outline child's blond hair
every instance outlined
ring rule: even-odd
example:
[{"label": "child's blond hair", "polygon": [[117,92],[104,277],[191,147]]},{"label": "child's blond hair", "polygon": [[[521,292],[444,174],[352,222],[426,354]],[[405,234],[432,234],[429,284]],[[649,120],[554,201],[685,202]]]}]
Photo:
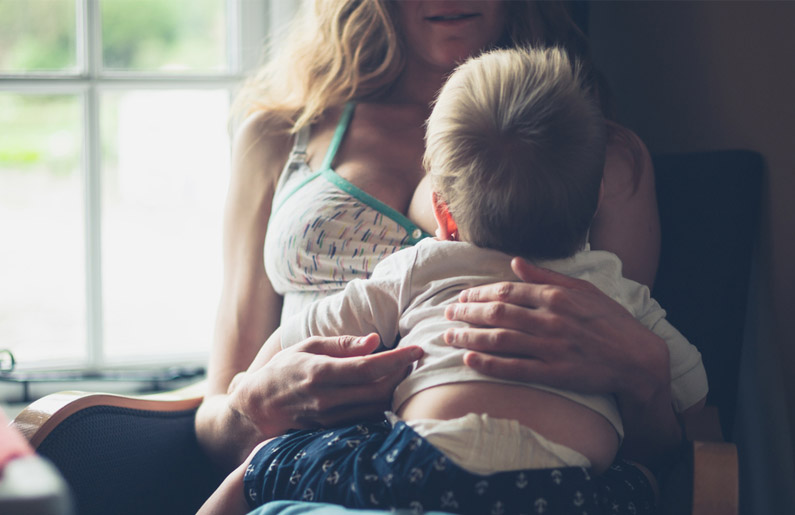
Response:
[{"label": "child's blond hair", "polygon": [[427,125],[424,163],[436,192],[447,204],[462,239],[478,245],[533,259],[556,259],[570,256],[582,248],[598,205],[606,142],[605,122],[599,108],[584,83],[579,64],[570,60],[564,50],[557,48],[535,49],[501,49],[486,53],[459,66],[441,90]]}]

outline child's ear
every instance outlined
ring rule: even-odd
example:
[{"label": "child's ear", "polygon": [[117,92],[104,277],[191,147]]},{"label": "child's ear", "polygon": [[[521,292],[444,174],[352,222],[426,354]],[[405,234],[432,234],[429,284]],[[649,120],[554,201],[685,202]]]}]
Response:
[{"label": "child's ear", "polygon": [[438,227],[436,231],[437,238],[440,240],[458,241],[458,230],[457,225],[449,211],[447,204],[441,199],[434,190],[432,193],[432,203],[433,211]]}]

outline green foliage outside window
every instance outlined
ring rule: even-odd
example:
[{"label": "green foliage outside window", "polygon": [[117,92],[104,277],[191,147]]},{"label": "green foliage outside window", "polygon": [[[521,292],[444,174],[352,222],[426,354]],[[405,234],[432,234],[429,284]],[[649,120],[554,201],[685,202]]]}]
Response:
[{"label": "green foliage outside window", "polygon": [[48,95],[32,94],[24,95],[11,92],[0,92],[0,171],[0,175],[10,174],[46,173],[53,176],[68,176],[76,171],[80,161],[82,133],[79,124],[81,113],[80,105],[75,96],[67,95]]},{"label": "green foliage outside window", "polygon": [[69,70],[76,68],[76,45],[75,2],[71,0],[0,0],[0,73],[9,72],[13,73],[35,71]]},{"label": "green foliage outside window", "polygon": [[103,52],[103,63],[107,68],[127,70],[179,70],[222,71],[225,65],[224,0],[105,0],[101,4]]},{"label": "green foliage outside window", "polygon": [[[225,0],[100,0],[99,11],[101,21],[102,55],[103,68],[115,71],[173,72],[180,71],[211,73],[223,71],[226,67]],[[4,74],[46,73],[78,73],[77,44],[77,2],[73,0],[0,0],[0,81]],[[78,139],[73,144],[74,149],[80,149],[80,114],[75,97],[17,94],[0,92],[0,173],[33,171],[45,168],[50,173],[60,175],[73,168],[80,155],[74,152],[55,166],[47,142],[67,133]]]}]

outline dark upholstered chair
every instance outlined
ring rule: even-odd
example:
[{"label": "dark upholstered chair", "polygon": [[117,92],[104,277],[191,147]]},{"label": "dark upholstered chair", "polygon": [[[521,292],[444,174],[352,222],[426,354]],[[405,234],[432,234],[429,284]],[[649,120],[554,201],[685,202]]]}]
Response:
[{"label": "dark upholstered chair", "polygon": [[[709,406],[702,416],[685,422],[688,439],[682,458],[662,479],[662,513],[732,514],[738,511],[738,483],[736,446],[723,440],[723,435],[731,439],[751,258],[757,228],[763,161],[758,154],[744,150],[661,156],[654,159],[663,238],[660,268],[653,294],[668,312],[670,320],[701,350],[710,381]],[[30,405],[14,422],[39,452],[55,464],[70,485],[80,514],[193,514],[219,480],[198,447],[193,426],[194,413],[201,400],[201,385],[186,390],[142,398],[76,392],[50,395]]]},{"label": "dark upholstered chair", "polygon": [[[699,514],[738,513],[738,486],[736,447],[722,442],[724,437],[731,441],[736,405],[740,358],[745,325],[750,272],[758,228],[764,160],[757,152],[735,150],[726,151],[658,156],[654,160],[662,234],[660,264],[653,295],[667,311],[669,321],[700,349],[709,380],[708,409],[699,417],[685,422],[688,439],[694,443],[688,449],[686,459],[678,464],[671,476],[663,479],[663,513],[687,513],[690,506]],[[718,473],[727,466],[733,469],[732,475]]]},{"label": "dark upholstered chair", "polygon": [[37,452],[54,463],[71,487],[77,514],[193,514],[223,478],[214,474],[213,468],[200,449],[194,431],[194,416],[202,397],[203,383],[194,386],[172,392],[141,397],[134,397],[82,392],[64,392],[47,396],[33,403],[16,417],[14,424],[28,439]]}]

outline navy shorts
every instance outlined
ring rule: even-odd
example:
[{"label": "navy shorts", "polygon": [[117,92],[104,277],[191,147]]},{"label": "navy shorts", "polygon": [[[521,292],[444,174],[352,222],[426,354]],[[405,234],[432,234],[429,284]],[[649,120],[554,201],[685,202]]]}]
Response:
[{"label": "navy shorts", "polygon": [[471,473],[456,465],[402,421],[393,426],[385,420],[331,429],[295,431],[271,440],[253,457],[244,477],[245,496],[252,509],[271,500],[297,500],[332,503],[359,509],[407,509],[420,513],[433,510],[455,513],[508,515],[526,513],[581,514],[654,514],[654,493],[644,474],[628,463],[620,462],[600,476],[594,477],[584,468],[539,469],[505,472],[484,476]]}]

